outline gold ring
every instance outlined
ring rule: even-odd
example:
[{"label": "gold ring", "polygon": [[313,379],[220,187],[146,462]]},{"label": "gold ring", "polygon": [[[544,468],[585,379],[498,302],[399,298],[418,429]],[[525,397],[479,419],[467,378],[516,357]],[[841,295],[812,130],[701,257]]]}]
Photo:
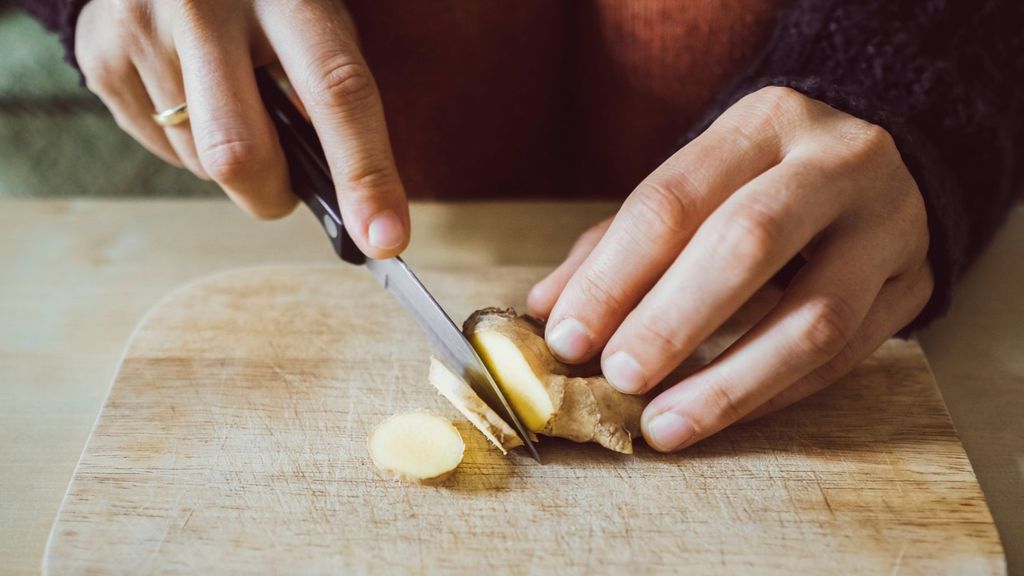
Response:
[{"label": "gold ring", "polygon": [[188,121],[189,117],[188,108],[186,103],[181,104],[166,110],[158,112],[152,115],[153,120],[159,125],[165,127],[171,127]]}]

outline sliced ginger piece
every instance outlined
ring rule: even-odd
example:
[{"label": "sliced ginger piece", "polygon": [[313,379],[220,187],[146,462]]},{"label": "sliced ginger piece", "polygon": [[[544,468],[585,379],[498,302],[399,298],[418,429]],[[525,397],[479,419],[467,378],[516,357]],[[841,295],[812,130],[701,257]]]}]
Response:
[{"label": "sliced ginger piece", "polygon": [[476,350],[521,420],[524,426],[534,432],[541,432],[554,414],[556,408],[545,383],[535,375],[543,368],[530,366],[530,356],[518,347],[517,342],[502,332],[489,330],[483,330],[474,333],[470,340]]},{"label": "sliced ginger piece", "polygon": [[640,434],[640,417],[649,398],[623,394],[611,387],[603,376],[582,374],[584,369],[562,363],[553,356],[544,341],[542,324],[529,316],[517,316],[514,310],[489,308],[474,313],[465,323],[464,332],[527,428],[535,433],[564,438],[578,442],[595,442],[609,449],[623,453],[632,453],[632,440]]},{"label": "sliced ginger piece", "polygon": [[433,386],[504,454],[509,450],[523,445],[522,441],[513,429],[477,395],[467,383],[453,372],[443,362],[432,356],[429,374],[429,380]]},{"label": "sliced ginger piece", "polygon": [[369,455],[379,469],[400,480],[422,484],[438,484],[452,474],[463,458],[465,447],[462,437],[453,424],[444,417],[424,412],[394,414],[382,422],[370,433],[368,444]]}]

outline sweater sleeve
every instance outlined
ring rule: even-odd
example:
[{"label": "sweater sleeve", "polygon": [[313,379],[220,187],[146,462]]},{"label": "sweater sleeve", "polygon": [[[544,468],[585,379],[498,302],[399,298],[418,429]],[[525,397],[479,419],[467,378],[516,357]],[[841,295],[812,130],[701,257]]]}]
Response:
[{"label": "sweater sleeve", "polygon": [[720,113],[747,94],[769,85],[790,87],[835,108],[885,128],[893,136],[902,157],[924,197],[930,234],[929,258],[935,275],[935,288],[930,302],[905,331],[924,326],[947,311],[954,282],[989,240],[1024,187],[1024,45],[1024,2],[1017,0],[798,0],[780,18],[774,35],[760,59],[727,90],[686,140],[702,132]]},{"label": "sweater sleeve", "polygon": [[79,69],[74,51],[76,26],[79,14],[89,0],[15,0],[21,6],[47,29],[57,34],[65,50],[65,60],[77,70]]}]

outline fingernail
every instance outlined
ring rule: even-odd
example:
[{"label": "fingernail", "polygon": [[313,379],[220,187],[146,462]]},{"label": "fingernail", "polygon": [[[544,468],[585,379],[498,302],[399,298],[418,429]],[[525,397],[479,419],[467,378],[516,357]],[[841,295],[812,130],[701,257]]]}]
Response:
[{"label": "fingernail", "polygon": [[602,363],[602,371],[609,384],[623,393],[634,394],[642,391],[646,384],[646,377],[641,367],[631,355],[623,350],[614,353]]},{"label": "fingernail", "polygon": [[681,447],[694,436],[695,430],[690,419],[670,411],[657,415],[647,423],[647,441],[657,450],[666,452],[675,450]]},{"label": "fingernail", "polygon": [[561,360],[571,362],[582,360],[589,351],[591,346],[591,340],[588,332],[583,324],[572,318],[567,318],[558,323],[555,327],[548,332],[547,339],[548,345],[552,352]]},{"label": "fingernail", "polygon": [[403,224],[396,214],[392,210],[387,210],[375,217],[371,222],[368,228],[368,241],[371,246],[381,249],[391,249],[400,246],[403,242],[405,237]]}]

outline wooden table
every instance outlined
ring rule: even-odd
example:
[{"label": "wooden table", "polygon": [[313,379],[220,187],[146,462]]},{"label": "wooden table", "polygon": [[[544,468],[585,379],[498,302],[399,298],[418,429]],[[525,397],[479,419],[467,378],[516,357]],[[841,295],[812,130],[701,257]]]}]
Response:
[{"label": "wooden table", "polygon": [[[277,223],[254,223],[225,201],[11,201],[0,203],[0,557],[0,573],[37,573],[46,537],[76,462],[116,370],[124,344],[143,313],[171,288],[185,281],[223,269],[272,262],[321,262],[334,260],[320,232],[302,212]],[[953,313],[922,336],[922,341],[1001,533],[1011,574],[1024,571],[1024,434],[1024,289],[1024,209],[1018,209],[996,242],[961,285]],[[419,204],[413,207],[414,242],[406,257],[416,265],[555,264],[586,225],[615,210],[611,204]]]}]

